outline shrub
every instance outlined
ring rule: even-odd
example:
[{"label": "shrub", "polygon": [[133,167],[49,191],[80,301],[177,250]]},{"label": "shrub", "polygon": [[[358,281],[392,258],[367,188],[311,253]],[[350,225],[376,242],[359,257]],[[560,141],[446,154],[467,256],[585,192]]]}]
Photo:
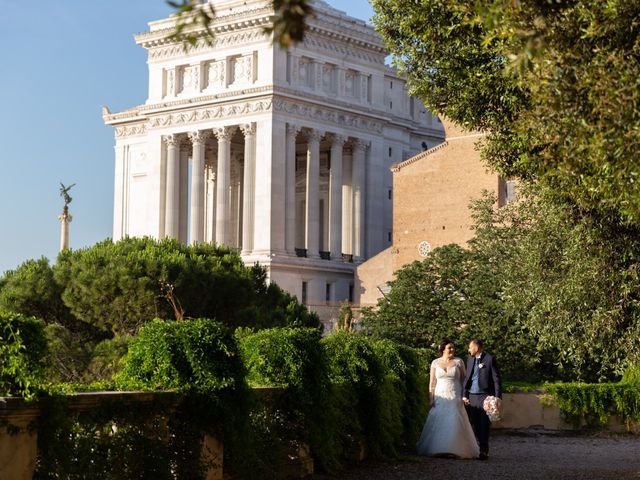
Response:
[{"label": "shrub", "polygon": [[[301,440],[309,444],[320,468],[330,470],[336,465],[335,459],[329,458],[327,443],[332,439],[332,423],[328,422],[324,410],[330,404],[328,380],[323,353],[320,343],[320,332],[316,329],[273,328],[256,332],[238,332],[242,357],[248,372],[247,380],[254,386],[283,387],[284,393],[275,397],[269,417],[282,417],[280,424],[276,429],[281,443],[274,448],[285,449],[286,444]],[[262,420],[266,420],[263,413]]]},{"label": "shrub", "polygon": [[395,457],[402,446],[413,446],[416,436],[416,426],[422,423],[426,409],[426,383],[415,350],[406,347],[402,348],[390,341],[377,341],[360,334],[340,332],[321,340],[327,357],[329,377],[332,384],[332,398],[334,402],[336,438],[343,456],[359,449],[361,443],[366,444],[371,457]]},{"label": "shrub", "polygon": [[142,327],[139,333],[131,342],[128,353],[125,357],[123,370],[117,375],[117,384],[124,388],[139,388],[153,390],[171,390],[207,394],[212,394],[223,390],[236,388],[243,384],[243,370],[238,353],[236,343],[229,329],[219,322],[209,319],[201,319],[178,321],[168,321],[157,319]]},{"label": "shrub", "polygon": [[0,312],[0,396],[21,396],[32,399],[41,388],[44,380],[45,366],[44,361],[47,351],[47,344],[44,332],[44,321],[9,312]]}]

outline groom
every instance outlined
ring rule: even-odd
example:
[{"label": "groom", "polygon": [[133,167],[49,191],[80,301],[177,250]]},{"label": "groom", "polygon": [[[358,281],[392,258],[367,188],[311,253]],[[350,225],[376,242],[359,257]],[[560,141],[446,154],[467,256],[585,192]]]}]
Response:
[{"label": "groom", "polygon": [[487,461],[489,448],[489,437],[490,421],[483,407],[484,400],[489,396],[501,397],[501,379],[496,359],[491,355],[483,351],[483,342],[478,339],[472,339],[469,345],[469,356],[466,367],[466,375],[464,383],[463,398],[464,403],[467,407],[468,416],[479,444],[480,453],[478,459]]}]

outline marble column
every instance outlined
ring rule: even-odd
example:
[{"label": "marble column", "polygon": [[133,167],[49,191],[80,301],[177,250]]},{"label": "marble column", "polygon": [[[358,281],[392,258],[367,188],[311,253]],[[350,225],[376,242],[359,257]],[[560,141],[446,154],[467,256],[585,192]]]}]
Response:
[{"label": "marble column", "polygon": [[369,143],[359,139],[354,142],[353,149],[353,170],[352,175],[353,197],[353,249],[354,261],[362,261],[365,255],[365,152]]},{"label": "marble column", "polygon": [[72,220],[72,215],[68,211],[68,207],[69,206],[65,205],[62,214],[57,218],[60,220],[61,224],[60,248],[59,251],[61,252],[69,248],[69,224]]},{"label": "marble column", "polygon": [[243,194],[243,198],[242,203],[243,207],[242,220],[242,254],[250,254],[253,249],[253,229],[255,214],[255,173],[256,149],[255,145],[256,135],[256,123],[240,125],[245,140],[244,151]]},{"label": "marble column", "polygon": [[179,219],[180,197],[180,139],[179,135],[173,134],[164,137],[167,148],[166,190],[165,236],[176,239],[179,239]]},{"label": "marble column", "polygon": [[205,143],[209,133],[202,131],[197,131],[189,134],[193,149],[192,157],[191,180],[191,197],[189,235],[191,244],[200,243],[204,241],[204,218],[205,196]]},{"label": "marble column", "polygon": [[180,194],[179,221],[179,240],[184,243],[187,243],[188,238],[189,192],[189,163],[190,151],[189,147],[184,140],[186,136],[182,136],[182,144],[180,150],[180,184],[179,188]]},{"label": "marble column", "polygon": [[231,139],[236,129],[235,125],[230,127],[223,127],[215,129],[214,132],[218,140],[218,160],[216,188],[216,227],[215,240],[218,245],[229,245],[230,237],[230,185]]},{"label": "marble column", "polygon": [[286,179],[285,183],[286,187],[285,196],[285,251],[290,254],[295,254],[296,232],[296,205],[295,201],[296,197],[296,137],[301,127],[287,123],[286,132]]},{"label": "marble column", "polygon": [[305,234],[307,257],[312,258],[319,258],[319,171],[320,141],[322,137],[322,133],[316,129],[310,129],[307,136],[308,146],[307,145],[306,210]]},{"label": "marble column", "polygon": [[343,148],[346,138],[342,136],[334,134],[331,138],[331,157],[329,184],[330,184],[329,201],[329,246],[331,259],[336,260],[341,260],[342,254],[342,192],[343,182],[342,178],[343,160]]},{"label": "marble column", "polygon": [[208,243],[213,243],[215,239],[215,203],[216,199],[215,188],[215,172],[213,166],[209,165],[206,168],[206,186],[207,190],[206,195],[205,231],[205,241]]}]

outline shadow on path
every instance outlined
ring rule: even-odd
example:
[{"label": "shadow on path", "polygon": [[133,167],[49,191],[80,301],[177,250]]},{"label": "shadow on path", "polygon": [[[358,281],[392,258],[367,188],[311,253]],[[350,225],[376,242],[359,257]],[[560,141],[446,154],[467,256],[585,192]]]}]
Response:
[{"label": "shadow on path", "polygon": [[542,435],[522,436],[498,434],[492,436],[490,457],[488,461],[411,457],[394,463],[366,462],[340,473],[334,477],[326,475],[313,475],[312,480],[326,480],[336,478],[347,480],[384,480],[388,479],[407,480],[447,480],[481,478],[489,480],[498,479],[547,480],[557,479],[578,480],[640,480],[640,437],[621,435],[567,437]]}]

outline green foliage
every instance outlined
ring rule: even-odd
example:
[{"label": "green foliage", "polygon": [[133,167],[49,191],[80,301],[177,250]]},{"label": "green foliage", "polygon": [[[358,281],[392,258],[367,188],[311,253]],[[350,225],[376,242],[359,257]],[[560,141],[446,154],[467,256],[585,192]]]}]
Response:
[{"label": "green foliage", "polygon": [[412,94],[418,95],[433,112],[444,115],[466,126],[490,132],[489,139],[483,143],[482,152],[487,161],[505,176],[533,180],[556,194],[555,201],[578,207],[583,213],[615,228],[625,225],[637,230],[640,225],[640,183],[636,180],[640,166],[637,154],[640,91],[637,87],[640,65],[628,59],[637,57],[639,47],[637,21],[640,5],[622,0],[603,2],[519,2],[422,0],[373,0],[376,25],[394,55],[395,61],[408,76]]},{"label": "green foliage", "polygon": [[341,304],[338,316],[338,320],[337,324],[336,329],[340,331],[353,331],[354,318],[353,311],[351,305],[348,301],[341,302]]},{"label": "green foliage", "polygon": [[47,345],[44,330],[44,322],[35,318],[9,312],[0,311],[0,396],[21,396],[31,400],[43,387],[45,368],[44,361],[47,351]]},{"label": "green foliage", "polygon": [[640,366],[636,364],[634,365],[629,365],[622,376],[621,383],[631,384],[636,385],[640,385]]},{"label": "green foliage", "polygon": [[[359,334],[341,332],[321,340],[317,330],[284,329],[276,328],[255,333],[244,331],[238,332],[243,359],[249,371],[248,376],[252,385],[280,387],[285,391],[268,402],[261,402],[253,408],[254,431],[262,432],[272,428],[270,448],[285,452],[297,439],[309,444],[318,469],[334,473],[344,462],[354,459],[365,444],[370,457],[394,457],[404,448],[414,446],[426,411],[426,375],[419,354],[412,348],[400,346],[389,340],[377,341]],[[274,431],[279,442],[272,441]]]},{"label": "green foliage", "polygon": [[453,245],[436,248],[423,262],[415,262],[399,270],[387,296],[379,301],[377,310],[364,311],[364,324],[374,337],[390,338],[409,345],[435,346],[444,337],[453,338],[463,351],[472,337],[485,339],[485,348],[498,356],[505,377],[512,380],[575,380],[596,381],[618,379],[627,364],[639,361],[636,343],[640,329],[639,315],[640,293],[637,258],[628,254],[630,250],[640,250],[639,240],[630,233],[611,239],[603,238],[604,233],[567,206],[558,205],[543,191],[522,188],[520,202],[495,210],[495,198],[488,195],[472,204],[476,233],[465,248]]},{"label": "green foliage", "polygon": [[[521,235],[518,226],[506,212],[501,212],[504,218],[497,219],[493,206],[495,199],[490,195],[482,198],[473,207],[476,224],[476,235],[465,248],[453,244],[434,249],[425,260],[408,265],[397,271],[389,293],[379,301],[376,308],[363,311],[363,323],[367,331],[376,338],[389,338],[410,346],[434,349],[443,338],[453,338],[461,351],[465,351],[467,343],[473,338],[482,338],[485,342],[485,348],[498,356],[504,374],[512,379],[535,380],[545,373],[545,366],[540,364],[539,354],[531,351],[536,342],[522,321],[506,308],[503,293],[517,239]],[[508,223],[512,228],[507,230],[501,222]]]},{"label": "green foliage", "polygon": [[130,344],[128,353],[124,359],[124,365],[116,380],[119,386],[124,389],[171,390],[207,394],[240,388],[243,384],[243,370],[238,353],[236,343],[229,329],[219,322],[208,319],[201,319],[178,321],[166,321],[157,319],[144,326]]},{"label": "green foliage", "polygon": [[273,325],[300,325],[318,327],[318,317],[308,312],[290,296],[274,285],[266,285],[265,269],[257,266],[250,268],[245,267],[239,255],[224,248],[206,244],[188,246],[174,240],[167,239],[159,242],[148,238],[140,239],[128,238],[115,243],[108,240],[78,251],[66,250],[60,256],[54,270],[56,281],[64,286],[62,298],[77,318],[100,329],[117,334],[132,334],[150,318],[216,318],[232,327],[240,325],[262,327]]},{"label": "green foliage", "polygon": [[68,409],[65,397],[52,397],[46,404],[38,430],[38,454],[34,479],[86,479],[88,474],[93,478],[114,479],[132,478],[147,479],[192,479],[203,478],[203,467],[199,455],[201,438],[193,433],[193,423],[177,423],[173,405],[174,397],[157,397],[153,403],[146,405],[133,405],[123,401],[104,401],[89,411],[78,412]]},{"label": "green foliage", "polygon": [[334,421],[338,451],[342,452],[343,458],[355,454],[362,441],[366,444],[370,457],[394,457],[402,446],[414,446],[417,434],[416,426],[423,422],[426,411],[426,381],[417,356],[391,342],[373,340],[360,334],[340,332],[322,340],[327,357],[329,378],[333,388],[331,396],[336,414]]},{"label": "green foliage", "polygon": [[58,323],[54,323],[46,326],[45,331],[48,345],[47,370],[47,377],[49,381],[53,383],[68,382],[81,382],[86,380],[84,375],[91,361],[92,351],[96,343],[83,338],[83,337]]},{"label": "green foliage", "polygon": [[7,271],[0,282],[0,310],[11,311],[42,319],[48,324],[56,323],[68,326],[73,323],[73,318],[61,298],[62,286],[55,282],[53,272],[48,260],[44,257],[38,260],[27,260],[14,270]]},{"label": "green foliage", "polygon": [[567,419],[577,425],[584,421],[589,425],[596,426],[605,424],[611,415],[617,415],[625,421],[640,421],[640,389],[637,384],[622,383],[610,384],[599,384],[568,383],[564,384],[547,384],[546,389],[554,397],[563,413]]},{"label": "green foliage", "polygon": [[555,365],[553,379],[599,382],[618,379],[628,363],[638,363],[637,339],[640,329],[638,310],[640,291],[638,279],[638,260],[631,252],[640,250],[639,240],[631,231],[611,237],[597,226],[575,213],[574,209],[554,203],[543,191],[511,208],[513,218],[517,218],[520,226],[516,227],[501,219],[499,228],[504,231],[519,229],[517,245],[512,254],[505,262],[505,279],[503,293],[505,308],[524,325],[535,339],[536,353]]},{"label": "green foliage", "polygon": [[336,462],[327,452],[327,443],[331,441],[332,428],[327,426],[326,412],[320,406],[328,407],[330,402],[329,393],[329,385],[323,353],[320,343],[320,332],[316,329],[273,328],[254,333],[248,332],[239,333],[241,355],[248,371],[247,380],[251,386],[279,387],[284,389],[283,393],[275,397],[268,414],[264,411],[254,412],[264,420],[268,417],[281,420],[273,426],[280,444],[274,448],[282,450],[299,440],[309,444],[320,468],[327,470],[334,468]]}]

